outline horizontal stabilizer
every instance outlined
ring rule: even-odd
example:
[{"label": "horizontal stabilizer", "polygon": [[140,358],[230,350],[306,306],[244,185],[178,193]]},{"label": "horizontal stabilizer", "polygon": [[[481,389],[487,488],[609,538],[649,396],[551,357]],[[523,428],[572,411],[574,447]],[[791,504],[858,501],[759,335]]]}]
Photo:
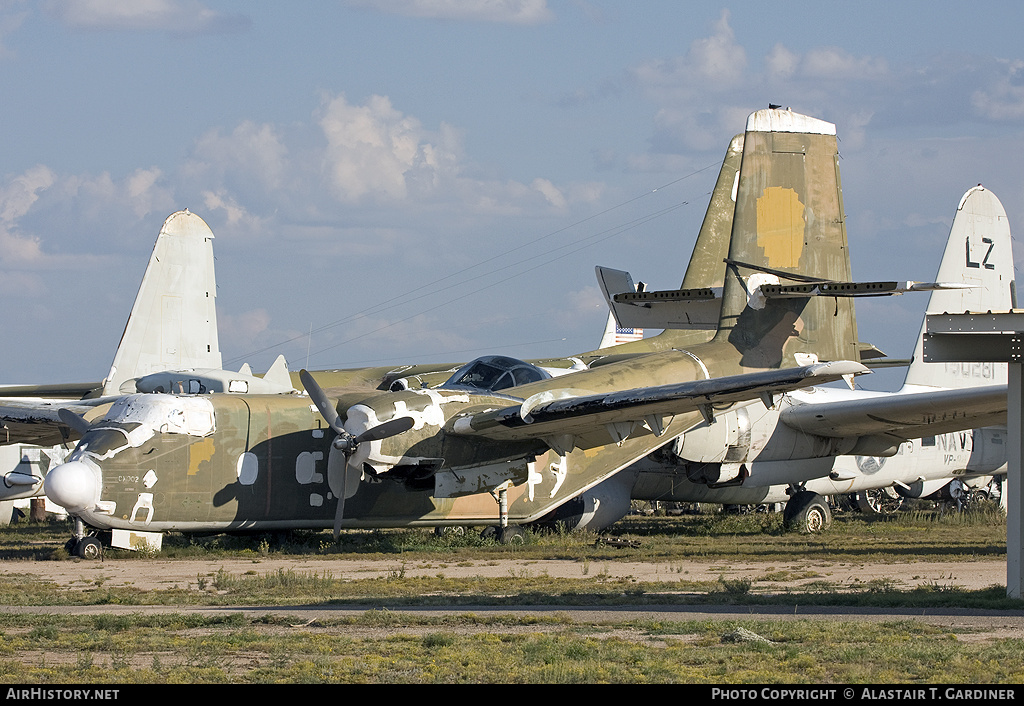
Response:
[{"label": "horizontal stabilizer", "polygon": [[667,329],[716,330],[721,309],[721,289],[704,288],[656,291],[636,291],[630,273],[598,266],[596,270],[599,284],[617,324],[621,327]]},{"label": "horizontal stabilizer", "polygon": [[842,297],[867,297],[897,295],[912,292],[963,289],[970,289],[972,285],[960,283],[934,282],[929,283],[908,281],[907,282],[885,281],[856,283],[850,282],[827,282],[790,285],[762,284],[759,289],[765,298],[797,298],[813,296]]}]

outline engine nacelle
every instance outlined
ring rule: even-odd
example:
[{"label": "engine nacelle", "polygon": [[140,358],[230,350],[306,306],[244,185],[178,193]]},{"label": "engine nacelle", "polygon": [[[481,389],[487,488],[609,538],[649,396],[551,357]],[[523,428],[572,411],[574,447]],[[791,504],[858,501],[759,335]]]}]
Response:
[{"label": "engine nacelle", "polygon": [[567,530],[584,529],[595,531],[601,531],[626,516],[630,509],[632,490],[638,475],[637,471],[623,470],[564,503],[536,523],[543,526],[557,525]]},{"label": "engine nacelle", "polygon": [[[773,409],[768,409],[760,401],[716,413],[712,423],[701,423],[674,440],[670,446],[671,451],[680,461],[701,464],[749,464],[755,461],[782,461],[831,457],[851,453],[862,440],[858,437],[844,437],[838,438],[817,436],[793,429],[780,421],[780,413],[792,403],[784,396]],[[879,455],[891,455],[897,448],[887,441],[888,449],[881,449],[871,446],[872,450],[887,452]],[[733,472],[731,468],[726,471],[727,475]]]}]

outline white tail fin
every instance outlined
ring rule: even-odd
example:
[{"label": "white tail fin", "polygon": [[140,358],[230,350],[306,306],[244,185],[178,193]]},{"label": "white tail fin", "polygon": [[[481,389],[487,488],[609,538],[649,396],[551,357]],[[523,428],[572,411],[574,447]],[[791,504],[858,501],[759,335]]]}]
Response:
[{"label": "white tail fin", "polygon": [[643,328],[623,327],[617,325],[614,315],[610,311],[605,330],[598,349],[601,349],[643,339]]},{"label": "white tail fin", "polygon": [[285,358],[283,355],[279,355],[263,377],[263,381],[291,390],[292,384]]},{"label": "white tail fin", "polygon": [[[957,209],[937,276],[936,281],[974,285],[969,289],[936,290],[930,296],[927,313],[949,313],[1007,311],[1016,305],[1014,268],[1009,224],[1004,208],[992,192],[979,185],[965,192]],[[947,388],[960,388],[991,384],[1007,384],[1007,367],[1005,363],[922,363],[922,341],[924,325],[918,337],[913,360],[908,370],[904,388],[919,386]]]},{"label": "white tail fin", "polygon": [[158,371],[192,368],[221,368],[222,362],[218,339],[215,302],[216,292],[212,245],[213,233],[201,218],[185,210],[174,213],[166,219],[159,234],[147,269],[109,372],[103,384],[102,395],[116,395],[127,381]]}]

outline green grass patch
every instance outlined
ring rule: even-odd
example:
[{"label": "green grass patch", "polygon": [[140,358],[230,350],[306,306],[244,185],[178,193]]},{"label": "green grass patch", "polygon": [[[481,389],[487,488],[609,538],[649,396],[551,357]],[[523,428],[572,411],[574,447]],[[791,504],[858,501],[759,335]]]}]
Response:
[{"label": "green grass patch", "polygon": [[544,620],[503,616],[487,619],[472,615],[433,618],[393,612],[370,611],[344,619],[309,622],[277,617],[202,617],[178,615],[108,617],[0,616],[4,647],[0,655],[0,681],[11,683],[359,683],[751,683],[780,684],[835,683],[1018,683],[1024,675],[1019,656],[1024,643],[1018,638],[979,639],[971,630],[931,626],[910,620],[866,624],[856,621],[641,621],[583,624],[556,614]]}]

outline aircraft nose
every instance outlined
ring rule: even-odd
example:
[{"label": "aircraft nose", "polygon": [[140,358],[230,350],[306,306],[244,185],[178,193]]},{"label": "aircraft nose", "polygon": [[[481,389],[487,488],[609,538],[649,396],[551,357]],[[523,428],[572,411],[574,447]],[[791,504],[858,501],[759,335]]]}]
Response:
[{"label": "aircraft nose", "polygon": [[97,480],[91,468],[81,461],[72,461],[57,466],[49,471],[44,480],[44,492],[51,501],[65,508],[69,513],[74,514],[93,507],[97,498]]}]

